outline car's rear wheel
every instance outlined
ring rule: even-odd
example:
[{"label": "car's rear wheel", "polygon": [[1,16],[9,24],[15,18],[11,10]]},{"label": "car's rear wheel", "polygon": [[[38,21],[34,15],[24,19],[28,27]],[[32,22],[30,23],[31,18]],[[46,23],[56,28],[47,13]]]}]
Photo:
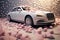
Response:
[{"label": "car's rear wheel", "polygon": [[7,17],[8,22],[9,21],[11,21],[11,18],[9,14]]},{"label": "car's rear wheel", "polygon": [[25,24],[28,25],[32,25],[30,26],[34,25],[33,22],[33,20],[31,16],[27,16],[25,19]]}]

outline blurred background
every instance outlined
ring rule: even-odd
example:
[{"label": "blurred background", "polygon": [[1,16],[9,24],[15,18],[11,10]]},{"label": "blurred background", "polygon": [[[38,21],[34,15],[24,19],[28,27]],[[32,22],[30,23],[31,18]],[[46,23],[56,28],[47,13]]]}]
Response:
[{"label": "blurred background", "polygon": [[60,0],[0,0],[0,17],[6,17],[7,13],[12,10],[13,7],[21,5],[28,5],[36,8],[45,10],[50,11],[54,13],[56,17],[60,17]]}]

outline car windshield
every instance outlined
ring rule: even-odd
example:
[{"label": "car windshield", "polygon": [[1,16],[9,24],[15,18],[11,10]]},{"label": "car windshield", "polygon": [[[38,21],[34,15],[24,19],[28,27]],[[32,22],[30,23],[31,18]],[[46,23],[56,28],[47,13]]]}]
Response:
[{"label": "car windshield", "polygon": [[21,8],[26,11],[34,11],[41,10],[45,10],[40,8],[39,10],[39,8],[35,8],[26,6]]},{"label": "car windshield", "polygon": [[23,10],[31,10],[30,7],[22,7]]},{"label": "car windshield", "polygon": [[29,7],[22,7],[23,10],[29,11],[33,11],[34,9],[34,11],[38,9],[35,8]]}]

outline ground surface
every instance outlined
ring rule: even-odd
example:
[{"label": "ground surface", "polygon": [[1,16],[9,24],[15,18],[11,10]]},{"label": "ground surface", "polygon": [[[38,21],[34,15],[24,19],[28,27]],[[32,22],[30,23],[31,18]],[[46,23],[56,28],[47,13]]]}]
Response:
[{"label": "ground surface", "polygon": [[[27,33],[25,30],[21,29],[17,30],[18,24],[19,23],[10,22],[7,20],[5,19],[7,18],[2,19],[4,18],[0,18],[0,26],[2,26],[4,33],[5,31],[5,36],[1,36],[0,39],[1,37],[5,39],[3,40],[16,40],[16,36],[15,38],[17,31],[21,34],[25,35],[29,35],[31,40],[39,40],[37,37],[37,36],[35,32],[36,31],[32,31],[32,33]],[[60,23],[59,25],[60,21],[59,23],[60,20],[56,19],[56,23],[57,23],[53,29],[50,29],[54,31],[54,34],[55,40],[60,40]],[[44,40],[50,40],[45,38],[44,38]],[[11,33],[11,35],[8,34]],[[50,30],[49,28],[48,30]],[[0,40],[2,40],[1,38]],[[41,38],[41,37],[40,36],[40,38]],[[28,40],[28,39],[27,38],[27,40]]]}]

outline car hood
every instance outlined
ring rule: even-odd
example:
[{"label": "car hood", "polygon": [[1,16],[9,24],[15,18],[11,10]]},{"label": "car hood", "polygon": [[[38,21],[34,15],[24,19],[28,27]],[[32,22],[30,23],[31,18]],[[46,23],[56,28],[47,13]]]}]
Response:
[{"label": "car hood", "polygon": [[39,10],[34,12],[37,14],[43,14],[52,13],[48,11],[43,11]]},{"label": "car hood", "polygon": [[52,13],[48,11],[45,11],[37,10],[35,11],[29,11],[32,13],[40,15],[44,15],[48,13]]}]

